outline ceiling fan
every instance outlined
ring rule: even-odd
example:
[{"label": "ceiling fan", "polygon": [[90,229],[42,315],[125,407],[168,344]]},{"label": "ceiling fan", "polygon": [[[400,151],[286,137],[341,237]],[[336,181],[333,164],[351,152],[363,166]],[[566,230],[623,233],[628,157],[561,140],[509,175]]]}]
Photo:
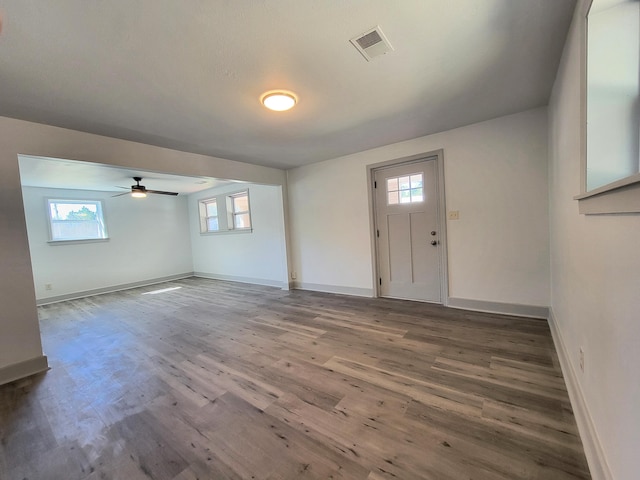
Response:
[{"label": "ceiling fan", "polygon": [[[119,194],[111,196],[116,197],[129,194],[130,193],[132,197],[137,198],[142,198],[146,197],[148,193],[153,194],[169,195],[174,196],[179,194],[176,192],[172,192],[155,190],[151,190],[147,189],[144,185],[140,185],[141,180],[142,182],[142,177],[133,177],[133,179],[137,184],[130,187],[130,192],[126,192]],[[128,187],[117,187],[122,188],[128,189]]]}]

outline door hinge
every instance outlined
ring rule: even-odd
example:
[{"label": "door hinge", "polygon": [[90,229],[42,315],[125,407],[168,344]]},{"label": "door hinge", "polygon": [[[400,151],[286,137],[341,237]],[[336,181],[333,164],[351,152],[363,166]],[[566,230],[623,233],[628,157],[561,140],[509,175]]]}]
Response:
[{"label": "door hinge", "polygon": [[377,181],[374,181],[374,188],[377,188]]},{"label": "door hinge", "polygon": [[382,285],[382,280],[383,279],[379,278],[379,284]]},{"label": "door hinge", "polygon": [[379,230],[377,230],[376,232],[378,239],[379,237]]}]

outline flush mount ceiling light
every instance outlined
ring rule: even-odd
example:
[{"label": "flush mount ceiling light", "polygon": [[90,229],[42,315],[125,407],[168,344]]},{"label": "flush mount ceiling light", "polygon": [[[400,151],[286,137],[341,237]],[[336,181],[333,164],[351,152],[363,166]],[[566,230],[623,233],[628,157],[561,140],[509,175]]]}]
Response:
[{"label": "flush mount ceiling light", "polygon": [[279,111],[285,111],[291,109],[297,102],[297,96],[291,92],[280,90],[275,90],[273,91],[265,92],[260,99],[264,106],[270,110]]}]

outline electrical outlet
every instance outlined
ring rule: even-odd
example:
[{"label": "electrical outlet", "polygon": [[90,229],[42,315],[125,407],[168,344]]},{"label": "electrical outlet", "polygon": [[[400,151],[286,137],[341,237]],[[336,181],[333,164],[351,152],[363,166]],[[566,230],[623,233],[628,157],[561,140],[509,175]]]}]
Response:
[{"label": "electrical outlet", "polygon": [[449,211],[448,214],[448,219],[451,220],[458,220],[459,218],[459,211]]},{"label": "electrical outlet", "polygon": [[296,280],[297,278],[297,272],[293,271],[291,273],[291,278],[292,280]]},{"label": "electrical outlet", "polygon": [[50,291],[52,290],[52,284],[48,283],[44,285],[45,289],[45,290]]},{"label": "electrical outlet", "polygon": [[584,348],[582,347],[580,347],[579,352],[579,364],[581,372],[584,372]]}]

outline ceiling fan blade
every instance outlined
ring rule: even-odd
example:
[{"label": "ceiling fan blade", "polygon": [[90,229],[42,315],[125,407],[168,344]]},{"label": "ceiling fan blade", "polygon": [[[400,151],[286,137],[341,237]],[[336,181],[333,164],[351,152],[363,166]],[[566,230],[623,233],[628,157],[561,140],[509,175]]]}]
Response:
[{"label": "ceiling fan blade", "polygon": [[115,186],[113,187],[118,188],[130,190],[131,188],[131,187]]},{"label": "ceiling fan blade", "polygon": [[158,194],[165,195],[177,196],[179,194],[176,192],[170,192],[164,191],[152,190],[146,189],[146,193]]},{"label": "ceiling fan blade", "polygon": [[131,193],[129,190],[128,192],[120,193],[121,194],[112,195],[112,199],[114,197],[117,197],[130,194]]}]

